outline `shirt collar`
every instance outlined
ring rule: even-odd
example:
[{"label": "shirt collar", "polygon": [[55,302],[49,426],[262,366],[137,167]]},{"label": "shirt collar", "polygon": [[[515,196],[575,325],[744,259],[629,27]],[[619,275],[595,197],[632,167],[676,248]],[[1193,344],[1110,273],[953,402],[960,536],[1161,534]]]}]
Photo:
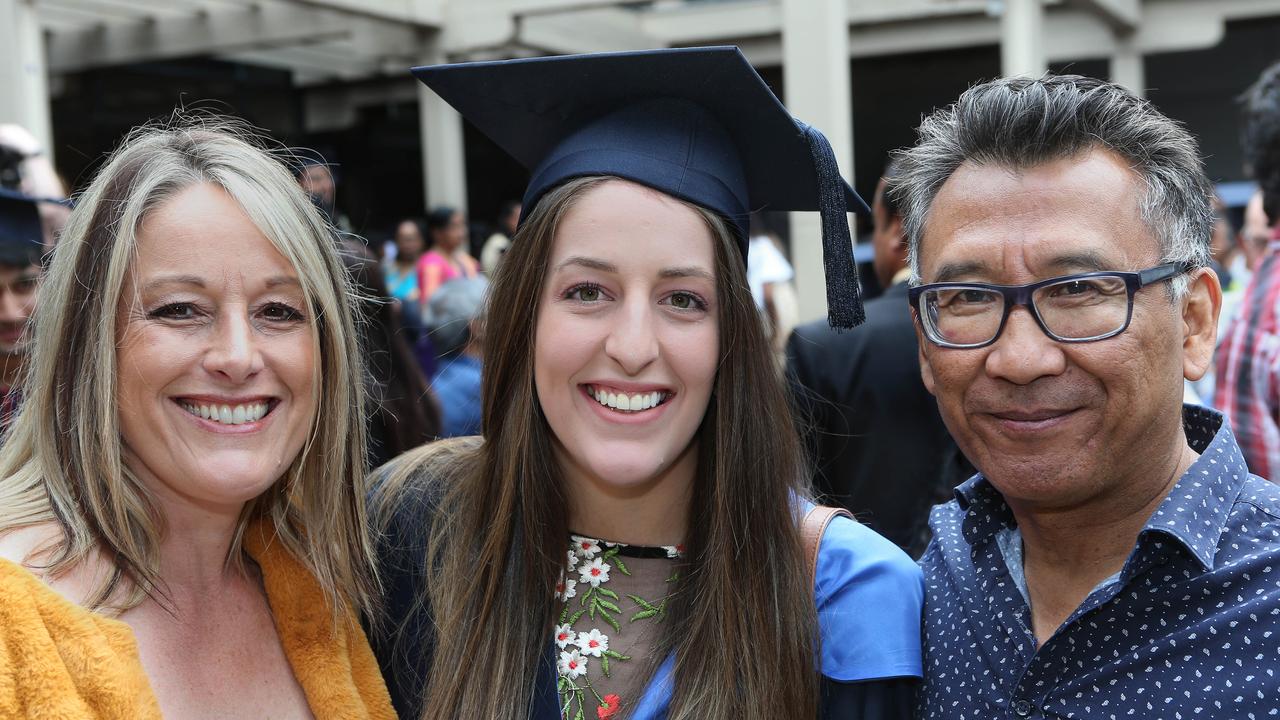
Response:
[{"label": "shirt collar", "polygon": [[[1165,536],[1177,541],[1194,557],[1204,570],[1211,569],[1227,518],[1249,473],[1244,459],[1228,423],[1222,414],[1204,407],[1183,405],[1183,422],[1188,445],[1201,455],[1182,476],[1139,533],[1139,544]],[[1000,530],[1015,524],[1012,513],[999,493],[982,474],[977,474],[955,489],[957,502],[966,515],[963,532],[971,545],[994,536]]]}]

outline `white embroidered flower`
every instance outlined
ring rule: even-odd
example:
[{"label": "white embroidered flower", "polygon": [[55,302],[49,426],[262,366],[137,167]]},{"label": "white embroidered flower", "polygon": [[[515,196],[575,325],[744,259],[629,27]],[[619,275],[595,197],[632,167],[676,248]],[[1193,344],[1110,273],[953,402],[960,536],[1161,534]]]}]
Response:
[{"label": "white embroidered flower", "polygon": [[558,666],[559,674],[570,679],[575,679],[586,673],[588,660],[582,657],[577,650],[567,652],[561,651]]},{"label": "white embroidered flower", "polygon": [[682,557],[684,553],[684,544],[672,546],[662,546],[666,551],[668,559],[677,559]]},{"label": "white embroidered flower", "polygon": [[593,629],[588,632],[579,632],[575,643],[584,655],[595,657],[600,657],[609,648],[609,639],[597,629]]},{"label": "white embroidered flower", "polygon": [[575,642],[575,634],[569,624],[555,625],[555,642],[559,649],[563,650],[571,643]]},{"label": "white embroidered flower", "polygon": [[579,558],[574,549],[569,549],[567,552],[567,566],[569,570],[575,569],[579,562]]},{"label": "white embroidered flower", "polygon": [[577,581],[572,579],[567,579],[562,576],[555,589],[555,599],[562,601],[566,601],[576,596],[576,587]]},{"label": "white embroidered flower", "polygon": [[571,537],[576,553],[583,558],[592,559],[601,550],[599,541],[589,538],[573,535]]},{"label": "white embroidered flower", "polygon": [[609,573],[611,566],[598,557],[590,561],[579,568],[580,582],[588,583],[593,587],[598,587],[600,584],[609,580]]}]

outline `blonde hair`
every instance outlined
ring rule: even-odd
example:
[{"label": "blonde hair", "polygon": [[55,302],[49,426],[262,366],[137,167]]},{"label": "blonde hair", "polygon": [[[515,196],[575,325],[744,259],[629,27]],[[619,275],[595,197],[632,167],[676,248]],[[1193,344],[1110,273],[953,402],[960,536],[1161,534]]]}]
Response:
[{"label": "blonde hair", "polygon": [[376,585],[363,505],[366,443],[362,411],[365,402],[349,282],[331,230],[272,149],[240,123],[208,117],[175,116],[170,122],[136,129],[109,159],[79,199],[42,281],[33,321],[33,342],[23,384],[23,403],[0,455],[0,532],[52,520],[63,530],[60,538],[42,550],[48,574],[56,578],[99,551],[112,562],[112,570],[95,585],[84,604],[89,608],[121,611],[164,593],[157,550],[165,524],[147,488],[124,466],[117,408],[117,315],[128,270],[135,256],[138,229],[149,213],[186,188],[206,182],[225,191],[296,270],[313,319],[316,365],[313,384],[317,409],[305,446],[276,484],[243,508],[227,560],[240,563],[243,533],[251,520],[265,518],[282,544],[315,576],[339,616],[347,607],[370,608]]}]

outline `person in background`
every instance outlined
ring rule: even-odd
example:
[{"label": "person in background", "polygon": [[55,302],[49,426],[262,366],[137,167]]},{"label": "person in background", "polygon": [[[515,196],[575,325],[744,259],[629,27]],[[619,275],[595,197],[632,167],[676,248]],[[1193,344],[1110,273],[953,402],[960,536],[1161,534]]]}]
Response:
[{"label": "person in background", "polygon": [[418,264],[426,249],[426,234],[423,221],[416,219],[404,219],[397,225],[393,240],[395,249],[383,263],[385,286],[396,304],[395,313],[399,315],[400,325],[406,336],[403,340],[413,348],[423,334],[421,297],[419,285],[420,277]]},{"label": "person in background", "polygon": [[24,402],[0,451],[0,717],[160,719],[248,717],[392,720],[395,712],[355,613],[371,611],[379,589],[364,508],[365,444],[362,373],[348,283],[330,227],[274,153],[229,121],[184,118],[134,131],[108,159],[81,196],[53,253],[32,321],[34,358],[24,379]]},{"label": "person in background", "polygon": [[491,275],[496,272],[503,256],[509,247],[518,227],[522,210],[520,201],[506,201],[501,207],[498,218],[497,227],[492,235],[485,241],[480,257],[481,266],[485,273]]},{"label": "person in background", "polygon": [[59,202],[65,198],[65,189],[36,139],[22,127],[12,124],[0,124],[0,429],[7,427],[21,401],[20,379],[28,358],[28,321],[35,307],[38,286],[42,275],[42,258],[53,246],[70,212],[68,207]]},{"label": "person in background", "polygon": [[455,208],[441,206],[433,209],[426,217],[427,249],[418,260],[418,284],[420,304],[424,309],[434,293],[444,284],[454,279],[475,277],[479,272],[479,264],[467,251],[467,225],[465,215]]},{"label": "person in background", "polygon": [[[1213,405],[1228,417],[1238,437],[1250,471],[1273,481],[1280,481],[1280,243],[1280,222],[1270,226],[1270,243],[1257,266],[1215,355],[1216,377]],[[1259,184],[1263,215],[1274,220],[1280,217],[1280,62],[1265,71],[1244,96],[1244,153],[1246,168]],[[1256,212],[1252,226],[1246,208],[1246,227],[1257,226]]]},{"label": "person in background", "polygon": [[388,294],[376,256],[361,242],[347,239],[342,246],[342,257],[360,298],[360,346],[367,368],[365,383],[370,408],[367,415],[369,467],[376,467],[411,449],[440,436],[441,421],[439,408],[400,326],[400,314],[395,302]]},{"label": "person in background", "polygon": [[980,471],[931,513],[932,542],[920,562],[926,574],[924,720],[967,718],[1262,718],[1276,711],[1280,690],[1271,671],[1280,625],[1280,579],[1270,570],[1280,564],[1280,489],[1248,473],[1229,423],[1213,410],[1183,404],[1183,381],[1198,379],[1212,358],[1221,291],[1210,263],[1211,189],[1194,136],[1120,85],[1074,75],[1004,78],[975,86],[922,122],[917,144],[897,157],[902,167],[894,187],[904,217],[913,277],[909,296],[920,333],[922,376],[957,444]]},{"label": "person in background", "polygon": [[782,251],[780,240],[758,212],[751,216],[749,227],[751,234],[748,250],[747,280],[752,296],[770,339],[770,343],[781,365],[783,359],[782,348],[799,318],[798,302],[793,282],[795,274],[792,266]]},{"label": "person in background", "polygon": [[300,159],[301,164],[297,174],[298,183],[333,226],[344,233],[349,233],[353,230],[350,220],[337,209],[336,202],[336,180],[328,163],[316,155],[308,154]]},{"label": "person in background", "polygon": [[440,437],[454,437],[480,434],[481,427],[481,367],[484,345],[484,330],[483,313],[489,282],[483,277],[453,279],[440,287],[426,307],[425,322],[431,343],[438,354],[435,374],[431,380],[431,388],[438,400],[441,411]]},{"label": "person in background", "polygon": [[887,191],[897,171],[891,162],[877,186],[872,204],[874,269],[883,294],[866,302],[867,323],[854,332],[836,333],[823,319],[797,327],[787,343],[787,369],[801,425],[805,427],[815,467],[815,489],[821,497],[845,508],[914,557],[919,557],[928,541],[927,519],[930,507],[949,498],[952,489],[974,472],[957,448],[939,414],[937,405],[921,380],[915,327],[907,300],[909,269],[901,213]]}]

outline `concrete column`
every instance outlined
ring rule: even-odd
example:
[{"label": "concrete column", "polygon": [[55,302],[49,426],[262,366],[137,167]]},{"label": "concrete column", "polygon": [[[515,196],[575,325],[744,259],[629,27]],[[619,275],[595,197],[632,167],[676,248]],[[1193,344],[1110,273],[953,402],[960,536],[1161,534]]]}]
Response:
[{"label": "concrete column", "polygon": [[1144,58],[1133,37],[1133,33],[1117,34],[1116,39],[1116,50],[1110,60],[1110,69],[1111,81],[1123,86],[1139,97],[1145,97],[1145,77]]},{"label": "concrete column", "polygon": [[1003,0],[1003,9],[1001,17],[1001,52],[1003,76],[1025,75],[1035,77],[1042,75],[1047,69],[1043,38],[1044,10],[1041,0]]},{"label": "concrete column", "polygon": [[20,124],[35,136],[51,159],[53,151],[45,43],[33,0],[0,0],[0,122]]},{"label": "concrete column", "polygon": [[[782,0],[782,38],[785,104],[795,117],[821,130],[830,142],[843,175],[852,180],[853,164],[853,133],[847,4],[845,0]],[[804,322],[826,315],[825,279],[822,265],[821,221],[817,211],[791,214],[791,260],[795,269],[800,320]]]},{"label": "concrete column", "polygon": [[[453,108],[426,86],[418,83],[418,91],[425,188],[425,209],[440,205],[448,205],[463,209],[467,208],[466,172],[462,118]],[[446,62],[437,37],[422,61],[425,66]]]}]

